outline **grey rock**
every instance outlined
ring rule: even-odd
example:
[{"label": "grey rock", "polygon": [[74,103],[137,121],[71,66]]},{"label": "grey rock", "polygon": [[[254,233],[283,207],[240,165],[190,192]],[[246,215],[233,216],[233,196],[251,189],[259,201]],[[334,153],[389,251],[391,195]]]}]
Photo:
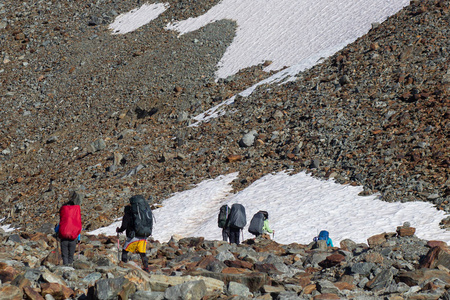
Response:
[{"label": "grey rock", "polygon": [[276,297],[275,299],[278,300],[293,300],[310,299],[309,297],[305,296],[299,296],[297,292],[291,291],[283,291],[285,292],[280,292]]},{"label": "grey rock", "polygon": [[130,177],[137,174],[140,170],[146,167],[145,165],[141,164],[138,165],[138,166],[128,171],[122,178],[123,179],[129,177]]},{"label": "grey rock", "polygon": [[167,299],[181,299],[185,300],[192,299],[201,299],[206,293],[206,283],[202,280],[195,281],[191,281],[187,282],[171,287],[167,288],[163,296]]},{"label": "grey rock", "polygon": [[94,289],[94,294],[97,300],[110,300],[117,299],[118,295],[122,288],[125,283],[129,282],[128,280],[123,277],[118,277],[118,278],[98,280],[95,284]]},{"label": "grey rock", "polygon": [[360,288],[364,288],[369,280],[367,277],[363,277],[358,283],[357,286]]},{"label": "grey rock", "polygon": [[142,291],[138,291],[131,296],[131,300],[163,300],[164,298],[164,292],[160,292]]},{"label": "grey rock", "polygon": [[357,244],[353,241],[349,239],[345,239],[340,242],[340,247],[343,248],[347,249],[348,251],[352,251],[357,248]]},{"label": "grey rock", "polygon": [[8,236],[7,241],[13,242],[16,243],[21,243],[22,241],[19,235],[17,234],[12,234]]},{"label": "grey rock", "polygon": [[326,259],[326,257],[330,254],[326,253],[314,253],[312,254],[307,256],[304,263],[303,264],[304,267],[306,267],[309,265],[311,265],[313,267],[318,267],[318,263]]},{"label": "grey rock", "polygon": [[227,286],[227,290],[226,294],[229,296],[236,295],[244,297],[252,297],[253,295],[250,291],[248,287],[243,284],[232,281],[230,282],[229,282]]},{"label": "grey rock", "polygon": [[252,130],[243,136],[241,140],[239,142],[239,146],[242,147],[250,147],[254,144],[255,138],[257,134],[256,130]]},{"label": "grey rock", "polygon": [[93,142],[88,145],[87,151],[91,153],[96,153],[94,152],[100,151],[106,148],[106,144],[104,140],[102,139],[97,139],[97,140]]},{"label": "grey rock", "polygon": [[97,272],[95,272],[88,275],[82,279],[80,280],[83,282],[88,285],[93,285],[97,280],[101,279],[102,276],[101,273]]},{"label": "grey rock", "polygon": [[374,264],[373,263],[361,262],[360,263],[356,263],[351,266],[351,272],[354,274],[369,275],[374,266]]},{"label": "grey rock", "polygon": [[339,294],[340,290],[331,282],[327,280],[321,280],[317,282],[317,288],[320,293],[326,293]]},{"label": "grey rock", "polygon": [[394,272],[390,269],[386,270],[383,270],[378,274],[372,280],[366,284],[366,287],[374,291],[378,291],[388,287],[391,283],[393,280]]},{"label": "grey rock", "polygon": [[313,159],[315,160],[312,160],[310,167],[310,168],[315,169],[319,168],[320,166],[320,161],[317,159]]},{"label": "grey rock", "polygon": [[236,259],[232,253],[228,251],[221,251],[214,257],[217,259],[222,262],[224,262],[226,260],[234,260]]}]

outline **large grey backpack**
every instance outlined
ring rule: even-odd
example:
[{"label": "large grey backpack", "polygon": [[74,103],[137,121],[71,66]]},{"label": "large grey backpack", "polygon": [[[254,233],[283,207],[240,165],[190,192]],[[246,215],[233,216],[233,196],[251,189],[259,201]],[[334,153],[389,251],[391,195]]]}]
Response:
[{"label": "large grey backpack", "polygon": [[148,203],[142,195],[137,195],[130,198],[131,209],[133,217],[135,236],[142,237],[149,237],[152,233],[152,229],[153,223],[152,212],[150,207]]},{"label": "large grey backpack", "polygon": [[253,217],[250,223],[248,230],[249,232],[255,235],[261,235],[263,232],[264,220],[264,216],[263,212],[259,211],[261,212],[257,212]]},{"label": "large grey backpack", "polygon": [[228,226],[232,228],[239,229],[240,229],[244,228],[247,222],[246,221],[246,215],[244,206],[240,204],[233,204],[231,208],[231,209],[228,222]]}]

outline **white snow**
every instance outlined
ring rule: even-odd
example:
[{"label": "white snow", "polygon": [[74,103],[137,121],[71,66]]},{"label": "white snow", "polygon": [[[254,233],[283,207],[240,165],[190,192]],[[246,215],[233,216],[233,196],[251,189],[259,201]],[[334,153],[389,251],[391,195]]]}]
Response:
[{"label": "white snow", "polygon": [[410,0],[329,0],[325,1],[309,0],[224,0],[201,16],[168,24],[167,29],[176,30],[183,34],[196,30],[210,23],[224,19],[236,20],[238,26],[235,38],[218,64],[219,69],[216,74],[218,78],[225,78],[236,73],[241,69],[260,64],[267,60],[273,61],[265,70],[278,70],[286,66],[301,64],[306,68],[313,66],[315,62],[313,58],[320,52],[325,58],[336,52],[336,45],[340,45],[344,42],[348,44],[369,31],[372,23],[384,21],[388,16],[392,15],[408,4]]},{"label": "white snow", "polygon": [[[236,194],[231,193],[231,182],[238,176],[237,172],[202,182],[193,189],[175,194],[163,202],[163,207],[153,211],[156,219],[153,231],[153,238],[166,243],[174,233],[186,237],[202,236],[207,239],[216,240],[221,239],[221,229],[217,227],[217,217],[220,206],[226,204],[241,203],[246,208],[248,225],[253,214],[260,210],[268,210],[271,229],[275,230],[274,241],[285,244],[294,242],[307,244],[323,229],[329,231],[335,245],[339,245],[340,241],[348,238],[358,243],[367,241],[370,236],[385,232],[395,232],[397,226],[401,226],[406,221],[416,228],[416,236],[428,240],[440,240],[450,243],[450,232],[440,228],[439,223],[445,216],[444,212],[436,210],[432,204],[425,202],[389,203],[379,200],[377,195],[363,197],[357,195],[363,188],[338,184],[331,180],[326,181],[316,179],[305,173],[290,175],[284,172],[264,176],[242,191]],[[120,226],[120,221],[93,231],[89,234],[98,234],[115,235],[115,228]],[[244,239],[253,237],[245,227],[244,232]]]},{"label": "white snow", "polygon": [[[237,95],[244,97],[248,97],[257,87],[265,84],[278,83],[284,83],[295,80],[297,78],[296,75],[310,66],[318,62],[323,56],[320,52],[309,59],[278,72],[268,78],[261,81],[241,92]],[[189,125],[189,127],[195,127],[199,126],[202,122],[207,122],[211,119],[219,117],[226,113],[225,107],[230,105],[234,103],[236,96],[230,98],[225,100],[217,105],[198,115],[191,118],[196,121]],[[340,45],[336,45],[335,51],[333,53],[344,47],[348,43],[344,43]]]},{"label": "white snow", "polygon": [[132,10],[127,13],[119,15],[112,24],[109,25],[109,29],[111,29],[113,34],[123,34],[131,32],[147,24],[158,17],[161,14],[169,8],[169,5],[166,3],[162,3],[150,4],[146,3],[139,8]]},{"label": "white snow", "polygon": [[[15,230],[16,228],[11,227],[11,225],[7,224],[8,225],[4,225],[0,226],[1,229],[6,232],[11,232]],[[2,218],[4,219],[0,219],[0,223],[1,223],[7,218]]]},{"label": "white snow", "polygon": [[[332,181],[318,180],[304,173],[292,175],[283,172],[275,174],[268,174],[237,194],[231,193],[231,182],[239,175],[235,173],[204,181],[194,188],[173,195],[163,202],[163,207],[155,210],[154,238],[166,243],[174,233],[184,236],[203,236],[207,239],[221,239],[221,229],[217,227],[217,213],[222,204],[242,203],[246,208],[248,224],[255,211],[267,209],[271,226],[275,231],[274,239],[281,243],[309,243],[320,230],[325,229],[329,231],[336,246],[343,239],[349,238],[356,242],[366,242],[367,238],[378,233],[395,231],[397,227],[408,221],[415,228],[417,237],[429,240],[434,239],[450,242],[450,232],[439,228],[439,223],[445,216],[444,212],[437,210],[432,204],[424,202],[388,203],[380,200],[376,195],[363,197],[357,195],[363,188],[338,184]],[[260,84],[293,80],[299,72],[316,64],[320,58],[327,57],[364,34],[370,29],[372,23],[382,21],[408,4],[410,0],[331,0],[325,1],[303,0],[224,0],[201,16],[168,24],[167,29],[177,30],[182,34],[196,30],[212,22],[223,19],[236,20],[238,27],[235,38],[218,65],[217,78],[224,78],[244,68],[259,64],[267,60],[273,61],[265,70],[278,70],[284,67],[289,67],[239,94],[246,97]],[[150,4],[118,17],[110,27],[116,34],[130,32],[156,18],[167,8],[167,4]],[[220,115],[222,107],[235,101],[233,96],[217,107],[197,117],[198,122]],[[89,233],[115,235],[115,228],[121,224],[119,220],[107,227],[95,230]],[[251,238],[250,234],[244,229],[245,238]]]}]

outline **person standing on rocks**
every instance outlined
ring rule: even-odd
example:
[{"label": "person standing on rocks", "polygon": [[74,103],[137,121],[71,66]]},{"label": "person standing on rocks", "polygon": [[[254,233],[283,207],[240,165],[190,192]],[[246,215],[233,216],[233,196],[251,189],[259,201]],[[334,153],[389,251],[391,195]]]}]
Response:
[{"label": "person standing on rocks", "polygon": [[80,243],[80,235],[82,228],[81,211],[80,207],[83,196],[76,192],[72,192],[70,196],[70,200],[66,203],[60,208],[60,220],[59,224],[55,227],[55,231],[57,235],[60,240],[61,252],[62,260],[64,265],[69,265],[73,264],[74,256],[77,242]]},{"label": "person standing on rocks", "polygon": [[222,235],[223,241],[227,242],[229,238],[230,234],[230,230],[229,227],[226,227],[228,219],[230,213],[230,209],[228,205],[222,205],[219,212],[218,219],[218,227],[221,228],[222,228]]},{"label": "person standing on rocks", "polygon": [[140,195],[130,197],[130,205],[125,206],[124,213],[121,226],[116,228],[116,232],[120,233],[126,230],[126,240],[122,252],[122,256],[121,258],[122,262],[128,262],[128,253],[139,253],[142,261],[144,271],[148,272],[148,259],[146,255],[147,239],[151,234],[153,221],[152,213],[150,207],[144,197]]},{"label": "person standing on rocks", "polygon": [[230,213],[225,226],[230,229],[229,230],[230,243],[234,243],[238,245],[239,245],[240,241],[240,233],[245,226],[246,224],[246,214],[244,206],[236,203],[232,205]]}]

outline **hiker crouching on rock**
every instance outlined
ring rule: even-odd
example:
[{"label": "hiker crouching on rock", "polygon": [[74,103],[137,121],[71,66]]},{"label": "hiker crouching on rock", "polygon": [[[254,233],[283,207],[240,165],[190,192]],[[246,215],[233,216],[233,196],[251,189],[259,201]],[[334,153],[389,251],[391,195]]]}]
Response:
[{"label": "hiker crouching on rock", "polygon": [[325,230],[321,230],[323,231],[320,231],[319,235],[313,239],[316,243],[321,240],[325,241],[327,247],[333,247],[332,239],[329,236],[329,232]]},{"label": "hiker crouching on rock", "polygon": [[274,234],[275,231],[270,229],[269,224],[269,220],[268,212],[266,211],[262,211],[263,215],[264,215],[264,219],[263,228],[262,227],[263,234]]},{"label": "hiker crouching on rock", "polygon": [[70,200],[66,203],[60,208],[60,220],[59,224],[55,227],[55,231],[60,240],[61,252],[62,259],[64,265],[70,265],[73,263],[76,246],[77,242],[80,243],[80,235],[82,228],[81,211],[80,206],[82,198],[82,195],[75,192],[72,192],[70,196]]},{"label": "hiker crouching on rock", "polygon": [[257,237],[269,238],[270,240],[270,234],[274,233],[274,231],[270,229],[269,225],[268,216],[268,212],[266,211],[258,211],[253,217],[251,221],[249,226],[248,231]]},{"label": "hiker crouching on rock", "polygon": [[143,264],[143,270],[148,272],[148,259],[146,255],[147,239],[151,234],[153,218],[152,217],[152,213],[150,207],[143,196],[139,195],[130,198],[130,205],[125,206],[124,211],[124,218],[123,216],[121,227],[116,228],[116,232],[120,233],[126,231],[127,238],[123,247],[121,260],[126,263],[128,260],[128,253],[139,253]]}]

